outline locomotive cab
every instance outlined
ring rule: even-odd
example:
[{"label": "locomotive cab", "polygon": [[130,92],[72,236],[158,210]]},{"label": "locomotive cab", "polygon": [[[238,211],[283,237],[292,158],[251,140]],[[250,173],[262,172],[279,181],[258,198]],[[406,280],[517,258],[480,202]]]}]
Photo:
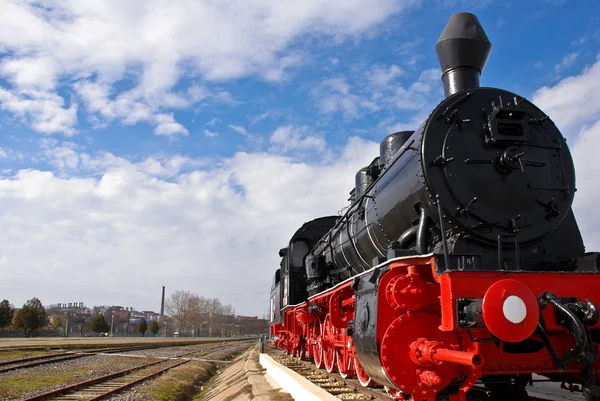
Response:
[{"label": "locomotive cab", "polygon": [[282,309],[288,306],[303,302],[307,297],[305,259],[310,250],[333,226],[337,222],[338,216],[329,216],[315,219],[306,223],[294,233],[287,246],[279,250],[280,262],[280,267],[274,274],[270,295],[270,311],[271,335],[275,334],[283,324]]},{"label": "locomotive cab", "polygon": [[280,283],[281,279],[281,269],[277,269],[274,275],[270,293],[270,320],[271,324],[277,323],[281,323],[281,287]]}]

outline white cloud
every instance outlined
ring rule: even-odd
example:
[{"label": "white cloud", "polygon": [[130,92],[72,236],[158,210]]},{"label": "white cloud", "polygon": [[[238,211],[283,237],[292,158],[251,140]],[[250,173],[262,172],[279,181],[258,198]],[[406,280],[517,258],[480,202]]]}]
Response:
[{"label": "white cloud", "polygon": [[423,38],[419,38],[414,40],[401,43],[397,48],[397,53],[400,55],[411,55],[415,53],[415,49],[422,43],[423,43]]},{"label": "white cloud", "polygon": [[370,112],[377,111],[379,108],[376,103],[365,97],[360,96],[352,92],[351,86],[347,82],[346,78],[339,77],[324,80],[312,90],[312,95],[315,100],[320,112],[327,114],[336,113],[340,113],[349,118],[354,118],[366,111]]},{"label": "white cloud", "polygon": [[577,59],[579,55],[579,52],[574,52],[565,56],[561,62],[555,66],[555,72],[558,73],[562,72],[564,70],[574,64]]},{"label": "white cloud", "polygon": [[600,168],[597,161],[597,150],[600,146],[600,56],[593,65],[587,67],[578,75],[565,78],[552,87],[544,87],[536,91],[532,96],[532,101],[553,119],[556,125],[569,140],[569,145],[574,159],[577,181],[577,190],[573,208],[584,239],[587,251],[600,251],[600,215],[597,208],[597,200],[600,195],[598,184],[598,178],[600,174]]},{"label": "white cloud", "polygon": [[600,149],[600,118],[594,124],[588,127],[584,127],[579,136],[575,145],[572,149],[576,171],[577,183],[577,191],[575,195],[574,209],[577,217],[586,217],[578,219],[578,223],[583,234],[587,251],[600,251],[600,213],[598,213],[598,198],[600,195],[600,188],[598,185],[598,177],[600,177],[600,167],[598,164],[598,149]]},{"label": "white cloud", "polygon": [[13,149],[0,147],[0,159],[8,160],[13,161],[13,160],[17,160],[21,161],[24,160],[24,155],[20,152]]},{"label": "white cloud", "polygon": [[72,103],[68,108],[65,108],[65,102],[63,98],[56,94],[36,89],[24,89],[16,91],[5,90],[0,85],[0,107],[1,109],[12,113],[21,119],[24,123],[29,124],[38,132],[46,134],[63,133],[66,135],[71,135],[76,133],[74,127],[77,122],[77,113],[78,107],[76,103]]},{"label": "white cloud", "polygon": [[245,135],[247,134],[247,130],[244,127],[236,125],[229,125],[229,129],[230,128],[235,131],[239,133],[240,134]]},{"label": "white cloud", "polygon": [[157,135],[164,135],[168,136],[180,134],[187,135],[189,134],[188,130],[182,125],[176,122],[172,114],[166,114],[162,113],[154,116],[156,124],[154,131]]},{"label": "white cloud", "polygon": [[279,82],[288,79],[290,76],[290,69],[294,67],[299,67],[307,57],[299,54],[294,54],[287,56],[281,57],[278,61],[276,65],[271,66],[266,70],[264,74],[264,78],[269,81]]},{"label": "white cloud", "polygon": [[399,85],[391,85],[381,90],[384,101],[389,104],[400,110],[409,111],[420,111],[433,108],[432,101],[439,101],[443,96],[443,87],[440,79],[441,75],[440,69],[433,68],[422,71],[418,79],[407,87]]},{"label": "white cloud", "polygon": [[[343,148],[325,163],[305,164],[280,155],[241,152],[228,159],[212,160],[196,160],[180,156],[152,158],[135,163],[107,153],[91,155],[79,151],[70,143],[46,142],[47,157],[56,165],[63,164],[66,174],[61,177],[46,171],[22,170],[8,178],[0,178],[0,223],[4,228],[0,233],[0,265],[4,271],[0,289],[3,295],[17,306],[32,296],[40,297],[44,303],[64,302],[64,294],[90,305],[110,303],[132,305],[145,309],[158,309],[161,285],[167,286],[167,294],[178,289],[187,289],[206,296],[215,296],[232,303],[240,314],[261,314],[267,307],[272,275],[279,264],[278,250],[302,223],[319,216],[334,214],[344,206],[356,171],[371,161],[378,151],[378,144],[351,137]],[[306,149],[319,149],[322,145],[301,128],[285,127],[272,135],[274,143],[283,146],[290,142]],[[262,294],[255,297],[228,299],[223,294]],[[87,289],[90,282],[109,291],[91,292]]]},{"label": "white cloud", "polygon": [[68,170],[74,170],[78,168],[80,163],[80,156],[77,151],[76,147],[73,143],[65,142],[59,145],[57,141],[42,141],[42,147],[44,150],[44,157],[60,172]]},{"label": "white cloud", "polygon": [[373,67],[371,71],[368,74],[368,78],[372,86],[380,88],[388,85],[398,77],[404,73],[402,69],[395,65],[387,66],[383,66],[379,65]]},{"label": "white cloud", "polygon": [[384,109],[414,112],[433,107],[433,102],[440,99],[443,94],[443,87],[440,79],[441,73],[438,68],[427,69],[422,71],[416,81],[405,87],[396,79],[405,73],[400,67],[394,65],[388,66],[377,65],[363,72],[359,76],[354,78],[355,85],[353,87],[343,76],[324,80],[314,87],[311,93],[320,112],[326,114],[342,113],[346,118],[356,118],[366,113],[371,113]]},{"label": "white cloud", "polygon": [[406,120],[399,120],[395,115],[382,121],[377,125],[383,132],[387,133],[391,133],[403,131],[415,131],[425,120],[428,116],[429,112],[429,109],[426,109],[427,111],[415,114],[410,117]]},{"label": "white cloud", "polygon": [[216,118],[212,118],[210,121],[205,124],[205,125],[209,126],[213,126],[219,122],[220,120]]},{"label": "white cloud", "polygon": [[[44,123],[36,121],[35,112],[30,112],[30,123],[35,130],[48,133],[61,132],[72,134],[77,120],[74,105],[65,111],[58,88],[77,88],[96,119],[107,120],[122,119],[126,124],[133,120],[153,122],[155,114],[168,113],[171,109],[186,106],[189,101],[198,102],[207,96],[202,87],[191,85],[185,95],[173,93],[173,89],[184,77],[212,81],[228,80],[252,75],[273,81],[285,79],[289,70],[301,64],[305,56],[291,48],[293,42],[305,35],[339,39],[355,37],[417,2],[413,0],[377,0],[367,3],[360,0],[310,0],[299,2],[283,3],[266,0],[234,0],[227,2],[184,0],[175,1],[147,0],[84,2],[76,0],[47,0],[42,7],[32,1],[0,0],[0,52],[11,55],[0,62],[0,75],[10,83],[0,101],[3,108],[22,117],[11,105],[16,101],[22,101],[23,90],[43,90],[47,95],[57,97],[45,111]],[[227,91],[217,91],[213,95],[214,100],[230,104],[239,103]],[[119,110],[122,103],[137,114],[128,121]],[[115,92],[116,82],[129,82],[134,86],[121,93]],[[155,132],[164,132],[164,128],[155,128]]]},{"label": "white cloud", "polygon": [[74,84],[74,88],[86,106],[92,122],[100,121],[99,127],[104,127],[103,122],[118,119],[125,125],[132,125],[144,121],[154,125],[154,132],[158,135],[188,135],[188,130],[174,119],[173,113],[158,111],[162,108],[183,109],[192,105],[196,102],[206,98],[210,98],[222,103],[224,94],[231,95],[223,91],[213,94],[205,88],[194,86],[184,94],[166,93],[162,95],[159,101],[155,102],[141,96],[139,91],[135,90],[123,92],[114,97],[110,86],[88,81],[81,81]]},{"label": "white cloud", "polygon": [[301,152],[308,151],[322,153],[326,148],[327,144],[323,138],[315,134],[307,127],[298,127],[287,125],[277,128],[270,137],[271,151],[278,153]]},{"label": "white cloud", "polygon": [[236,105],[242,103],[242,102],[235,100],[231,94],[231,93],[221,90],[213,94],[212,98],[215,102],[224,104],[229,105]]},{"label": "white cloud", "polygon": [[205,129],[204,131],[204,135],[207,137],[216,137],[219,135],[217,134],[219,133],[208,130]]},{"label": "white cloud", "polygon": [[19,87],[28,87],[39,88],[48,90],[54,88],[57,72],[57,66],[54,59],[48,56],[42,57],[36,58],[30,58],[26,57],[20,58],[5,58],[0,64],[0,73],[9,79]]},{"label": "white cloud", "polygon": [[251,118],[250,121],[250,126],[252,126],[265,119],[268,117],[269,117],[270,113],[268,111],[258,115],[257,115]]},{"label": "white cloud", "polygon": [[594,64],[585,68],[579,75],[567,77],[551,87],[542,87],[532,95],[532,101],[549,115],[565,135],[574,139],[582,127],[594,123],[600,116],[600,56]]}]

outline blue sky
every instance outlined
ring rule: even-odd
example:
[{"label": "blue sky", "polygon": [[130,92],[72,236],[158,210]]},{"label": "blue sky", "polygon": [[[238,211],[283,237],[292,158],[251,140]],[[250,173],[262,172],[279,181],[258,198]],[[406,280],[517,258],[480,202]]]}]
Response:
[{"label": "blue sky", "polygon": [[[340,210],[353,183],[353,173],[376,156],[377,142],[393,130],[417,127],[444,95],[434,47],[451,14],[461,11],[475,12],[494,46],[481,80],[483,86],[501,87],[540,102],[572,143],[595,140],[600,106],[593,106],[600,48],[600,2],[589,0],[484,1],[458,0],[439,1],[411,0],[270,2],[265,0],[210,2],[180,0],[166,3],[146,1],[86,3],[73,0],[22,1],[0,0],[4,12],[0,19],[0,211],[2,227],[9,227],[0,237],[0,266],[9,273],[0,286],[0,295],[18,304],[35,295],[47,303],[83,301],[87,304],[113,303],[155,310],[161,285],[219,297],[245,314],[264,314],[270,277],[277,264],[277,251],[303,221]],[[111,287],[105,294],[83,289],[90,278]],[[584,231],[592,244],[600,244],[590,223]],[[593,175],[582,175],[583,189]],[[123,277],[125,282],[115,287],[114,277]],[[579,211],[592,207],[582,199]],[[76,299],[64,299],[60,294],[71,293]],[[580,161],[593,157],[581,152]],[[255,294],[242,302],[243,294]]]}]

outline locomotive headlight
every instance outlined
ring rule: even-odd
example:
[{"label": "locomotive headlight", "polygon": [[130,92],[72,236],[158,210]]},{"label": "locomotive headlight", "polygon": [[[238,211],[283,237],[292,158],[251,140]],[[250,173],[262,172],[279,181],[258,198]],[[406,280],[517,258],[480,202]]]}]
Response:
[{"label": "locomotive headlight", "polygon": [[525,304],[523,300],[519,297],[515,295],[511,295],[505,299],[502,310],[505,318],[512,323],[518,324],[524,321],[527,315],[527,309]]},{"label": "locomotive headlight", "polygon": [[530,288],[525,284],[517,280],[511,279],[504,279],[493,284],[487,291],[483,299],[482,306],[482,313],[485,324],[492,334],[504,341],[509,342],[520,342],[532,335],[536,328],[539,320],[539,308],[536,297]]}]

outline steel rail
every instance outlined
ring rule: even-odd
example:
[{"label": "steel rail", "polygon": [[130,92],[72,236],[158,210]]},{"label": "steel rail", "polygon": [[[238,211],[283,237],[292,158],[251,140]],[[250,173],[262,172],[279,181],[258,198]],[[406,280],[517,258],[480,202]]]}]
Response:
[{"label": "steel rail", "polygon": [[[140,370],[155,365],[166,362],[167,361],[161,360],[126,369],[113,373],[89,380],[77,383],[54,390],[22,400],[25,401],[36,401],[45,400],[51,397],[64,395],[66,393],[72,392],[83,389],[87,387],[129,374],[137,370]],[[182,361],[175,364],[179,365],[183,363],[187,363],[189,361]]]},{"label": "steel rail", "polygon": [[104,348],[96,350],[76,352],[71,351],[52,355],[44,355],[33,357],[8,360],[0,362],[0,366],[7,366],[0,369],[0,374],[20,369],[36,367],[41,365],[81,358],[88,356],[96,355],[100,353],[115,353],[123,350],[128,351],[133,351],[145,349],[151,349],[156,348],[153,346],[134,346],[136,347],[113,348]]},{"label": "steel rail", "polygon": [[102,394],[92,398],[88,398],[87,401],[96,401],[101,399],[107,396],[114,394],[132,386],[150,379],[155,377],[171,369],[189,362],[190,361],[181,361],[169,366],[164,368],[158,371],[124,384],[120,386],[102,393]]},{"label": "steel rail", "polygon": [[21,362],[15,361],[11,362],[16,366],[11,366],[5,367],[0,369],[0,374],[3,373],[9,372],[14,370],[30,368],[46,364],[65,361],[84,357],[85,356],[89,356],[89,354],[85,355],[75,354],[71,354],[52,358],[45,358],[41,360],[36,360],[24,363],[25,364],[18,364]]},{"label": "steel rail", "polygon": [[[148,380],[166,371],[189,362],[193,359],[191,357],[184,360],[177,361],[173,364],[160,370],[141,377],[136,377],[132,382],[110,384],[110,381],[125,376],[134,372],[140,370],[159,364],[169,362],[170,359],[163,359],[105,375],[100,377],[77,383],[57,389],[32,397],[22,400],[23,401],[37,401],[46,400],[55,397],[60,397],[65,396],[65,399],[73,399],[74,392],[84,391],[92,386],[101,384],[105,391],[100,394],[94,394],[92,399],[89,395],[83,395],[79,398],[89,400],[98,400],[112,394],[144,381]],[[178,359],[201,352],[205,352],[210,353],[219,350],[235,346],[238,342],[224,342],[228,345],[220,345],[213,348],[205,349],[196,349],[170,358],[172,359]],[[112,387],[107,390],[106,387]]]},{"label": "steel rail", "polygon": [[0,361],[0,366],[4,366],[19,363],[45,359],[66,355],[65,351],[61,352],[59,352],[42,355],[41,355],[30,357],[21,358],[5,360]]},{"label": "steel rail", "polygon": [[[343,378],[338,374],[334,373],[330,373],[323,369],[318,369],[312,362],[298,359],[285,354],[273,355],[274,356],[284,356],[283,360],[276,359],[276,361],[304,377],[317,386],[322,388],[335,396],[339,396],[343,394],[352,393],[361,393],[371,400],[390,401],[391,398],[386,394],[385,390],[374,388],[364,387],[355,379]],[[348,388],[349,390],[342,393],[332,392],[327,388],[322,386],[318,376],[332,380],[338,383],[337,387],[342,388]]]},{"label": "steel rail", "polygon": [[[359,393],[368,396],[370,400],[388,401],[392,400],[383,387],[363,387],[358,380],[354,378],[343,378],[337,373],[330,373],[323,369],[318,369],[311,360],[302,360],[288,355],[275,348],[267,347],[277,352],[270,355],[284,357],[284,361],[276,360],[276,361],[304,377],[317,386],[322,388],[335,396],[343,395],[351,391],[341,393],[335,392],[330,392],[328,388],[320,386],[318,375],[336,381],[340,385],[336,387],[347,387],[352,389],[354,394]],[[474,385],[467,395],[469,400],[489,400],[489,390],[481,385]],[[528,391],[529,401],[564,401],[564,398],[556,397],[539,393],[532,389],[532,391]],[[447,400],[448,396],[443,394],[439,394],[436,400]],[[314,375],[318,379],[314,381],[309,377],[306,377]]]}]

